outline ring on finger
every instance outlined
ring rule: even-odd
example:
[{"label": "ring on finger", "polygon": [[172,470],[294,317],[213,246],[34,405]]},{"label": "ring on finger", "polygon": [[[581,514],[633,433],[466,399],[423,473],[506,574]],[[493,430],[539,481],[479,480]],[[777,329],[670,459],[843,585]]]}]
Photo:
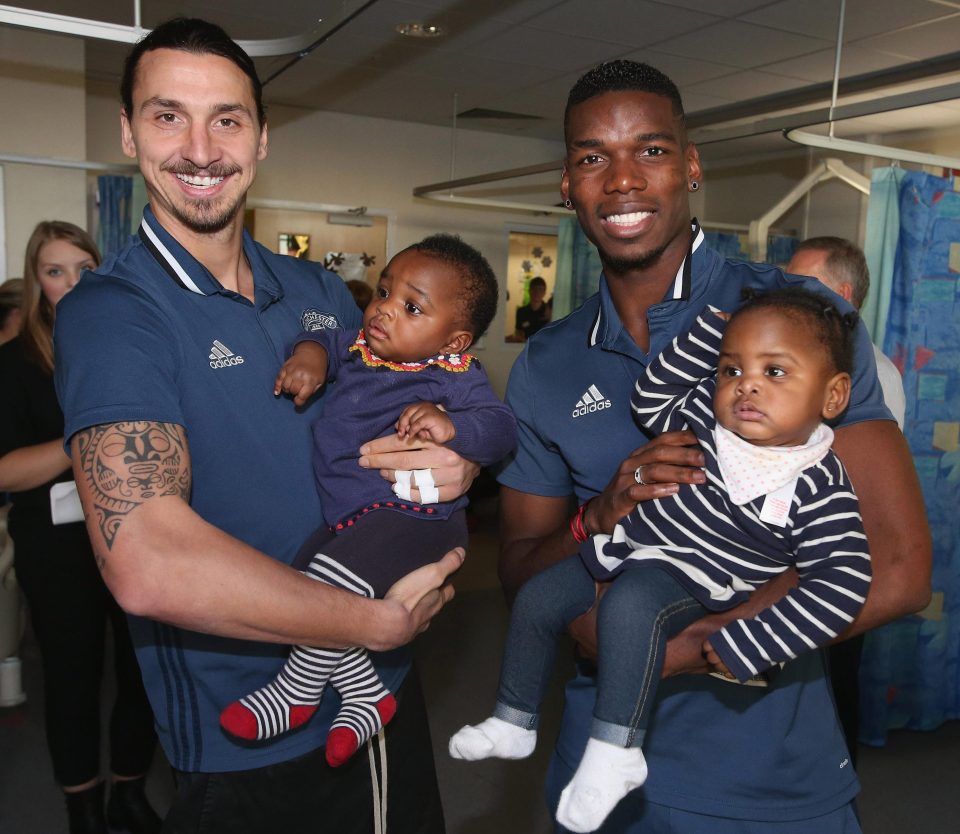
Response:
[{"label": "ring on finger", "polygon": [[634,477],[637,484],[642,485],[649,485],[643,478],[643,465],[637,467],[634,473]]}]

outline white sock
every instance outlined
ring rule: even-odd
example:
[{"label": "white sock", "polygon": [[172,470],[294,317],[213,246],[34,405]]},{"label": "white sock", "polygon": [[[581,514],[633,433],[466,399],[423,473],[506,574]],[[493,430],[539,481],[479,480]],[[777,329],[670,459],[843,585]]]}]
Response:
[{"label": "white sock", "polygon": [[556,817],[558,822],[570,831],[579,833],[596,831],[617,804],[627,793],[643,784],[647,777],[647,765],[641,749],[637,747],[624,748],[605,741],[590,738],[576,773],[561,794]]},{"label": "white sock", "polygon": [[537,736],[536,730],[525,729],[493,716],[478,724],[465,726],[452,736],[449,742],[449,752],[452,758],[474,761],[494,757],[506,759],[521,759],[530,756],[534,750]]}]

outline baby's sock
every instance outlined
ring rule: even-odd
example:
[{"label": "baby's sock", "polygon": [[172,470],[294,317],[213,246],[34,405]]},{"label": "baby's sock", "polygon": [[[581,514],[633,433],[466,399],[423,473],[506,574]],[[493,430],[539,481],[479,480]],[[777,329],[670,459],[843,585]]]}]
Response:
[{"label": "baby's sock", "polygon": [[325,757],[333,768],[342,765],[364,744],[384,727],[393,717],[396,711],[396,700],[379,678],[365,650],[355,648],[348,651],[331,676],[331,683],[338,691],[342,699],[341,707],[331,726],[326,743]]},{"label": "baby's sock", "polygon": [[579,766],[571,781],[562,792],[558,806],[556,818],[559,823],[572,832],[593,832],[599,827],[617,804],[627,793],[643,784],[647,777],[647,765],[641,749],[637,747],[624,748],[604,741],[590,738]]},{"label": "baby's sock", "polygon": [[261,740],[274,737],[304,724],[316,712],[328,678],[343,656],[343,650],[328,650],[296,645],[291,651],[289,658],[278,676],[268,685],[232,703],[221,712],[220,721],[222,728],[235,737],[247,740]]},{"label": "baby's sock", "polygon": [[449,742],[449,753],[453,758],[474,761],[494,757],[506,759],[521,759],[530,756],[535,748],[537,735],[536,730],[525,729],[493,716],[478,724],[465,726],[452,736]]}]

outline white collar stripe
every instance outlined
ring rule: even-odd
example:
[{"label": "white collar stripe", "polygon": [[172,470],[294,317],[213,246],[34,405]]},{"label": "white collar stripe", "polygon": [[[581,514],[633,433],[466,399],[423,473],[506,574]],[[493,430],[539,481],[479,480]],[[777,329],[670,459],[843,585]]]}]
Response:
[{"label": "white collar stripe", "polygon": [[592,347],[598,343],[598,335],[602,319],[602,305],[598,310],[597,316],[591,331],[589,339],[589,346]]},{"label": "white collar stripe", "polygon": [[174,256],[166,247],[148,224],[145,217],[141,223],[141,228],[155,248],[157,253],[163,258],[169,268],[181,282],[185,288],[197,294],[206,295],[182,267]]}]

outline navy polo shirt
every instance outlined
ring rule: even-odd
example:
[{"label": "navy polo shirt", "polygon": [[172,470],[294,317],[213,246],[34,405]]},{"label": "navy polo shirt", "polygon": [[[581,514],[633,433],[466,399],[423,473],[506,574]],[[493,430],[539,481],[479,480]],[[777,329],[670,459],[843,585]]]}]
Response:
[{"label": "navy polo shirt", "polygon": [[[323,521],[313,477],[311,422],[323,407],[322,397],[299,411],[288,398],[274,398],[272,385],[288,345],[304,330],[361,326],[361,314],[341,279],[317,265],[269,252],[244,233],[243,250],[254,272],[254,302],[226,289],[167,232],[147,207],[138,233],[120,253],[84,277],[59,306],[56,325],[56,384],[65,415],[65,437],[93,425],[139,420],[172,423],[186,428],[193,475],[191,506],[205,521],[289,565],[303,542]],[[189,771],[243,770],[290,759],[322,745],[337,702],[332,692],[308,727],[258,747],[237,744],[220,731],[218,719],[221,708],[272,680],[286,658],[288,647],[204,635],[131,616],[131,630],[166,756],[176,768]],[[406,669],[405,655],[391,655],[379,667],[388,686],[397,687]]]},{"label": "navy polo shirt", "polygon": [[[624,459],[647,441],[632,419],[629,397],[642,370],[674,337],[689,330],[698,314],[709,303],[726,312],[739,308],[741,288],[772,289],[795,284],[829,295],[845,312],[852,308],[816,281],[786,275],[776,267],[727,261],[703,243],[698,233],[695,248],[662,301],[649,309],[650,354],[638,348],[618,317],[604,277],[598,293],[564,319],[546,326],[527,343],[511,372],[506,398],[520,425],[518,450],[499,478],[502,484],[525,493],[552,497],[575,496],[580,503],[601,492]],[[708,676],[682,676],[661,682],[644,749],[651,773],[638,798],[697,813],[754,820],[807,819],[833,810],[847,803],[859,790],[825,679],[820,653],[811,653],[789,663],[768,690],[730,684]],[[548,793],[556,794],[576,767],[588,735],[595,694],[593,678],[580,676],[570,685]],[[883,403],[868,335],[862,324],[857,331],[854,382],[850,405],[839,424],[892,418]]]}]

